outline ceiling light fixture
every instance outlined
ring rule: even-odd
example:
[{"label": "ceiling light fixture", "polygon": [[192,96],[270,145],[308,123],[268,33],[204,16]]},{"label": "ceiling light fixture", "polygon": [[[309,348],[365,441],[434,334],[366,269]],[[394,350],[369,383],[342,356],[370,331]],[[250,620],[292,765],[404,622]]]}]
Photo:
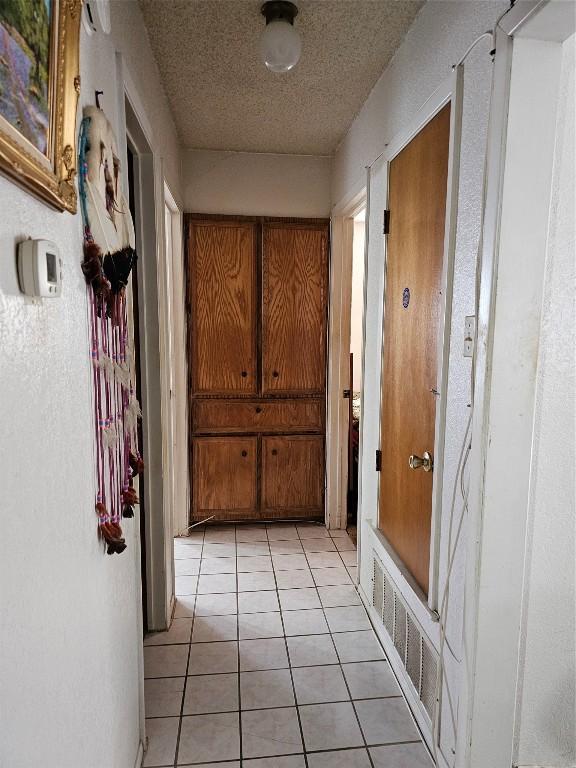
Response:
[{"label": "ceiling light fixture", "polygon": [[266,17],[266,27],[260,41],[260,51],[263,62],[269,70],[280,73],[289,71],[297,64],[300,58],[302,47],[300,35],[294,27],[294,18],[298,13],[298,9],[295,4],[286,0],[269,0],[261,7],[261,13]]}]

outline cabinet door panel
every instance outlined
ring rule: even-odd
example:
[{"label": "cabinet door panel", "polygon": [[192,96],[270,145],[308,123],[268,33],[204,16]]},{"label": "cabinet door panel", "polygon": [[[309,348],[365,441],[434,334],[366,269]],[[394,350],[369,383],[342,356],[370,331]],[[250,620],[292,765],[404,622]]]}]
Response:
[{"label": "cabinet door panel", "polygon": [[263,228],[263,270],[262,393],[322,394],[325,386],[328,240],[328,227],[305,227],[299,225],[268,223]]},{"label": "cabinet door panel", "polygon": [[275,436],[262,438],[262,503],[264,510],[282,510],[298,512],[306,511],[311,515],[323,514],[324,460],[324,441],[322,436]]},{"label": "cabinet door panel", "polygon": [[193,439],[194,491],[194,515],[196,519],[219,512],[228,513],[233,512],[239,514],[253,512],[257,503],[257,437],[203,437]]},{"label": "cabinet door panel", "polygon": [[252,394],[257,392],[257,269],[256,265],[257,233],[255,225],[248,221],[191,221],[189,234],[190,274],[189,296],[191,317],[189,336],[192,394]]}]

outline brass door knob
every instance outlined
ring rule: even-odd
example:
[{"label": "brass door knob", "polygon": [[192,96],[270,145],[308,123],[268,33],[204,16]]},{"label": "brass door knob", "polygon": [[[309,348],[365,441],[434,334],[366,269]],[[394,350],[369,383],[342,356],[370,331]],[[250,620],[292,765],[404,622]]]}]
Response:
[{"label": "brass door knob", "polygon": [[433,470],[433,459],[430,453],[427,451],[420,457],[412,454],[409,458],[409,465],[411,469],[415,469],[422,468],[425,472],[429,472]]}]

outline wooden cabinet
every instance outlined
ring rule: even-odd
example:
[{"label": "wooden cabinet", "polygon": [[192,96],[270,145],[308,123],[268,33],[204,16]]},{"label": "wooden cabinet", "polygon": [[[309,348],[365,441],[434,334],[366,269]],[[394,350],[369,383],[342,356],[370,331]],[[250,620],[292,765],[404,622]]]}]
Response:
[{"label": "wooden cabinet", "polygon": [[327,221],[188,216],[188,347],[190,395],[192,519],[196,521],[213,515],[222,520],[321,517],[324,513],[324,444],[329,230]]}]

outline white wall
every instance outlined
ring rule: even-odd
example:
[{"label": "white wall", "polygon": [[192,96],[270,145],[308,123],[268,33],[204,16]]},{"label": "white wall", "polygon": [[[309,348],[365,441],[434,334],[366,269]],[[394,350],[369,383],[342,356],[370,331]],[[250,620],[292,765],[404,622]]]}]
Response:
[{"label": "white wall", "polygon": [[[138,517],[123,522],[128,548],[123,555],[105,556],[97,537],[94,507],[95,485],[92,452],[92,409],[85,283],[80,269],[82,241],[80,217],[54,212],[0,176],[0,402],[2,426],[0,433],[0,480],[3,533],[0,539],[0,610],[2,629],[0,644],[0,764],[12,768],[133,768],[139,744],[139,650],[142,642],[138,618],[139,586]],[[181,192],[177,138],[150,51],[137,3],[112,3],[112,36],[81,37],[82,104],[93,101],[95,89],[104,90],[102,104],[112,121],[116,122],[115,51],[120,48],[153,127],[155,147],[164,159],[167,178],[176,195]],[[62,299],[33,303],[18,293],[15,265],[15,243],[28,236],[54,240],[60,248],[64,266]]]},{"label": "white wall", "polygon": [[574,89],[575,39],[573,35],[563,46],[562,71],[558,99],[559,111],[557,125],[544,291],[539,346],[528,531],[527,560],[524,583],[523,639],[519,676],[519,709],[517,731],[517,765],[576,766],[576,697],[575,544],[575,446],[576,354],[575,271],[574,172],[575,164]]},{"label": "white wall", "polygon": [[354,392],[359,392],[361,388],[362,374],[361,362],[362,358],[363,332],[364,292],[365,240],[365,221],[355,221],[353,239],[351,305],[350,338],[350,352],[354,355],[353,362],[354,363],[352,388]]},{"label": "white wall", "polygon": [[[332,199],[335,204],[351,195],[364,180],[364,166],[371,165],[391,139],[401,131],[433,92],[451,74],[451,69],[478,34],[490,29],[507,4],[502,2],[448,2],[432,0],[424,6],[390,64],[374,88],[335,155],[332,180]],[[446,436],[440,545],[440,594],[445,582],[450,502],[460,448],[469,411],[470,393],[470,361],[462,357],[464,317],[474,312],[473,276],[480,222],[482,178],[492,67],[489,55],[490,41],[486,39],[471,54],[465,64],[462,131],[454,287],[447,399]],[[374,450],[378,446],[383,263],[381,215],[385,204],[380,193],[385,181],[379,162],[372,175],[370,237],[368,271],[364,421],[364,454],[360,512],[363,522],[361,534],[361,585],[370,594],[371,562],[370,549],[378,545],[369,523],[376,523],[378,480],[373,463]],[[458,697],[460,673],[464,564],[463,549],[461,545],[453,569],[449,604],[447,634],[454,655],[446,651],[446,673],[453,696]],[[404,595],[432,642],[438,646],[438,628],[419,599],[403,585]],[[444,695],[441,738],[443,751],[450,761],[455,739]]]},{"label": "white wall", "polygon": [[185,211],[204,213],[321,218],[330,215],[330,196],[331,158],[310,156],[195,150],[189,150],[183,153],[183,183]]}]

